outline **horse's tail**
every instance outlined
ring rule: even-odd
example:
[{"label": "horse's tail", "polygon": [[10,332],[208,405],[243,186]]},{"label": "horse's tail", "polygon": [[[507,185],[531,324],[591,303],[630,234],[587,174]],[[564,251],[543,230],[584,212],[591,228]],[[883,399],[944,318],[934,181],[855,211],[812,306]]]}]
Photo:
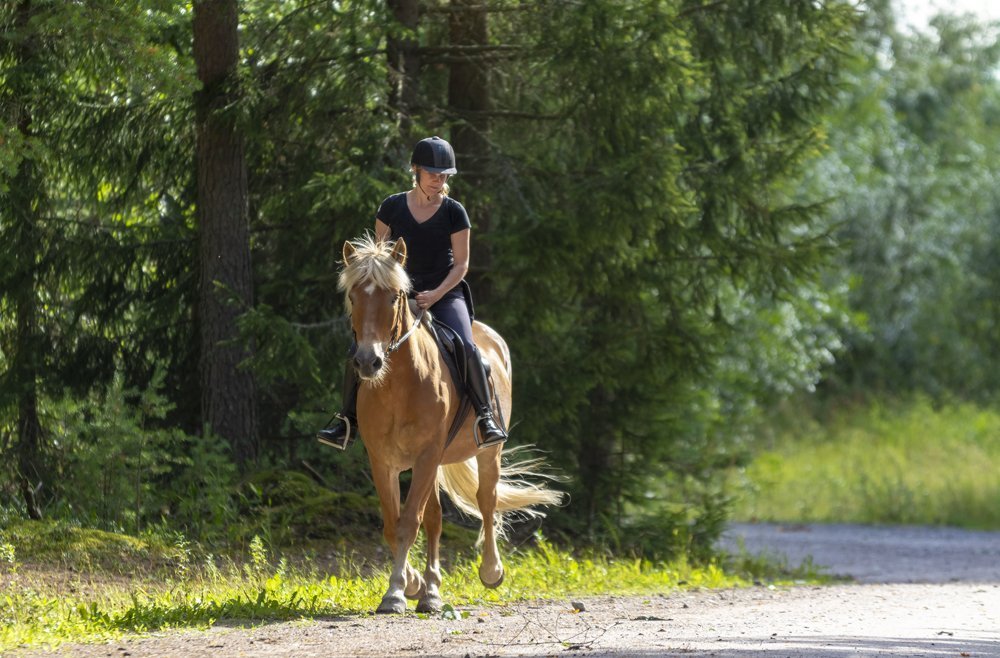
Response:
[{"label": "horse's tail", "polygon": [[[497,489],[497,517],[494,521],[499,535],[504,536],[505,526],[503,520],[505,512],[516,512],[527,517],[542,517],[546,514],[538,506],[562,504],[564,493],[547,488],[541,480],[552,480],[557,479],[538,470],[544,459],[535,457],[512,463],[503,463]],[[459,463],[444,465],[439,468],[439,485],[449,496],[459,510],[473,517],[483,519],[476,498],[479,484],[478,469],[475,457]],[[504,453],[505,458],[523,448],[516,448]]]}]

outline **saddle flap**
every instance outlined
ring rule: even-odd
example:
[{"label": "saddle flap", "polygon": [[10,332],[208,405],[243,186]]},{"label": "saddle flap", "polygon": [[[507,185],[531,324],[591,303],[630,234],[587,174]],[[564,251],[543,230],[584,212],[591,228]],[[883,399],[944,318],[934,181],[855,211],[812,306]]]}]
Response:
[{"label": "saddle flap", "polygon": [[430,325],[436,343],[452,376],[457,389],[461,392],[465,391],[466,377],[466,346],[461,337],[449,326],[437,320],[433,320]]}]

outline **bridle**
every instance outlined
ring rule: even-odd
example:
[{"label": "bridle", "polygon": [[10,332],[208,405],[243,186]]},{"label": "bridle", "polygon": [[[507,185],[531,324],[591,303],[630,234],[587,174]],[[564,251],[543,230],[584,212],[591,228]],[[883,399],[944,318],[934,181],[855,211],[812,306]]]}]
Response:
[{"label": "bridle", "polygon": [[[425,309],[420,309],[419,313],[417,313],[410,327],[398,338],[392,340],[386,349],[386,355],[391,354],[398,350],[415,331],[420,325],[425,313]],[[396,334],[402,331],[402,327],[397,328],[402,322],[406,315],[405,310],[397,312],[393,322],[392,334]],[[406,305],[407,299],[405,291],[399,291],[397,299],[397,308],[401,304]]]}]

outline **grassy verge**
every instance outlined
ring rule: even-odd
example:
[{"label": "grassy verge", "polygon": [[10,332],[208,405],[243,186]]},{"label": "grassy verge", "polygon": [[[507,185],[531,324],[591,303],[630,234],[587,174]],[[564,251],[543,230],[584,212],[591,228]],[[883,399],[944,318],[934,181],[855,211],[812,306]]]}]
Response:
[{"label": "grassy verge", "polygon": [[[223,619],[251,624],[269,620],[368,614],[376,607],[387,583],[387,569],[373,570],[361,560],[341,559],[333,572],[314,559],[299,556],[291,560],[272,555],[257,537],[239,561],[195,553],[185,542],[163,543],[53,525],[24,522],[0,534],[0,654],[17,647],[55,646],[67,642],[90,642],[172,628],[205,628]],[[475,557],[454,557],[447,562],[442,595],[453,607],[495,605],[523,600],[607,593],[664,593],[680,589],[743,586],[764,578],[783,583],[802,575],[771,570],[765,563],[740,562],[725,570],[716,564],[697,567],[681,561],[669,564],[598,556],[575,556],[541,541],[536,548],[506,556],[508,577],[498,590],[485,590],[478,581]],[[21,562],[22,551],[30,550],[40,535],[52,541],[46,563]]]},{"label": "grassy verge", "polygon": [[744,493],[734,513],[738,519],[787,522],[841,522],[949,525],[981,529],[1000,529],[1000,412],[965,404],[936,407],[926,400],[842,409],[821,422],[811,419],[785,424],[768,448],[760,451],[742,475]]}]

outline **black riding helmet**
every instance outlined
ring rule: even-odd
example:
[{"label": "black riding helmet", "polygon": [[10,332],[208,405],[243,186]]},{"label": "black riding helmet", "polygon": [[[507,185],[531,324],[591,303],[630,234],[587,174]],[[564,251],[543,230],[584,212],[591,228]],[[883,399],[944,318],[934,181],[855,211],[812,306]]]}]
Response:
[{"label": "black riding helmet", "polygon": [[440,174],[456,174],[457,172],[454,150],[447,141],[437,136],[421,139],[415,146],[411,158],[411,164],[416,165],[430,172]]}]

